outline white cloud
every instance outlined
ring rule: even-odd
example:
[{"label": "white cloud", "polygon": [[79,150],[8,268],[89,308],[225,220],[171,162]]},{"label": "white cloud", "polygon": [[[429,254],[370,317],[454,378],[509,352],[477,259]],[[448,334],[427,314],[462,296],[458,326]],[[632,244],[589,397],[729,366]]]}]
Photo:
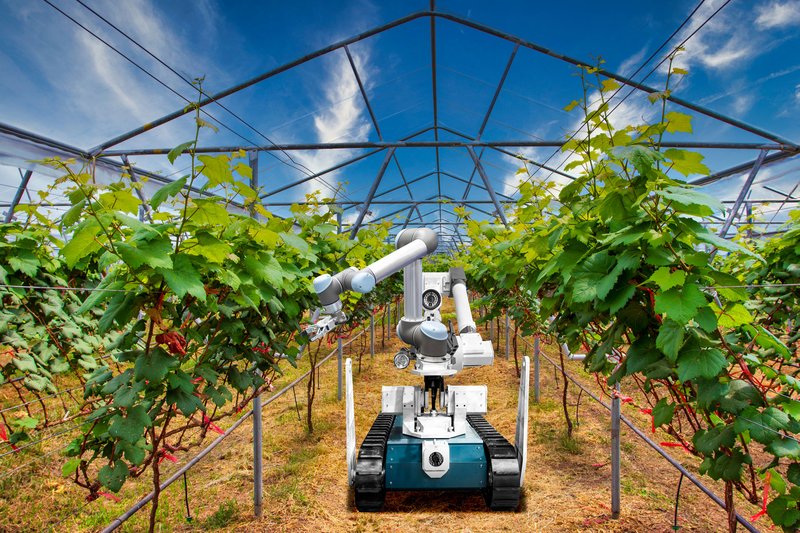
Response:
[{"label": "white cloud", "polygon": [[757,54],[759,50],[758,40],[749,32],[734,31],[742,14],[732,11],[728,6],[714,15],[723,3],[723,0],[716,0],[704,3],[694,15],[687,26],[675,38],[676,44],[688,39],[684,46],[684,51],[679,54],[673,64],[675,67],[686,68],[700,66],[716,70],[724,70],[735,66],[740,62]]},{"label": "white cloud", "polygon": [[755,102],[755,98],[753,94],[745,93],[741,93],[736,96],[733,100],[732,109],[736,115],[741,116],[747,113],[752,107]]},{"label": "white cloud", "polygon": [[[48,6],[24,2],[3,2],[4,19],[0,24],[7,55],[0,52],[0,66],[4,72],[14,75],[0,78],[0,114],[5,122],[84,149],[180,108],[184,102],[136,68],[105,44]],[[99,5],[96,10],[178,71],[191,78],[200,73],[188,71],[193,68],[204,68],[217,83],[228,83],[226,71],[194,52],[198,48],[185,35],[169,30],[174,25],[159,8],[155,0],[131,0],[112,7]],[[79,6],[59,6],[98,35],[189,98],[195,97],[192,89],[92,14]],[[186,140],[191,128],[191,121],[182,119],[155,129],[132,141],[138,145],[173,146]],[[203,27],[214,12],[211,6],[201,3],[197,17]],[[146,165],[155,170],[162,170],[160,160],[139,158],[132,163]],[[43,24],[49,31],[40,31]]]},{"label": "white cloud", "polygon": [[624,76],[630,77],[635,71],[639,66],[643,60],[647,51],[647,47],[643,47],[640,51],[635,54],[624,61],[620,66],[616,72]]},{"label": "white cloud", "polygon": [[786,2],[774,1],[764,4],[756,8],[757,17],[755,22],[757,27],[763,30],[768,29],[790,27],[788,26],[800,25],[800,1],[787,0]]},{"label": "white cloud", "polygon": [[[325,109],[314,116],[314,134],[316,141],[322,143],[340,140],[356,142],[367,141],[371,127],[364,108],[355,76],[344,52],[336,52],[325,79],[320,81],[318,85],[324,88],[322,98]],[[296,160],[315,173],[327,169],[355,156],[355,152],[351,150],[320,150],[312,152],[299,152],[292,155]],[[338,172],[334,172],[306,183],[305,192],[312,192],[320,189],[329,194],[332,187],[336,187]],[[368,83],[371,74],[367,56],[365,52],[358,53],[352,52],[354,62],[364,82]],[[321,186],[319,181],[324,181],[329,187]]]}]

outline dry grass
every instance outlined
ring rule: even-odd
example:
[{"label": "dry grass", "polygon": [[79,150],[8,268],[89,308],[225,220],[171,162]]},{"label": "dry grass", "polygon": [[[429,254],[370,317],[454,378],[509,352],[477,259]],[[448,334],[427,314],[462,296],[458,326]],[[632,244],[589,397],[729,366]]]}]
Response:
[{"label": "dry grass", "polygon": [[[182,481],[174,484],[163,493],[159,515],[161,531],[293,531],[298,532],[389,531],[670,531],[678,473],[629,431],[623,429],[622,514],[620,520],[610,520],[609,413],[584,395],[580,404],[580,422],[573,440],[565,439],[559,392],[551,366],[542,360],[542,403],[531,405],[528,462],[522,508],[516,513],[488,513],[479,494],[425,492],[388,494],[385,512],[372,514],[355,512],[347,485],[344,451],[344,402],[336,402],[336,361],[323,366],[315,410],[315,434],[307,435],[304,422],[299,421],[291,392],[264,409],[264,516],[258,520],[252,517],[252,426],[249,421],[187,475],[192,521],[187,523]],[[0,483],[0,531],[97,531],[150,490],[147,479],[127,484],[121,493],[122,503],[101,500],[84,505],[82,492],[60,477],[60,458]],[[370,359],[367,344],[361,371],[354,376],[357,438],[362,439],[380,409],[380,387],[384,384],[417,384],[419,378],[393,368],[391,356],[399,345],[394,337],[383,352]],[[484,383],[489,386],[489,419],[506,437],[513,438],[516,413],[517,381],[513,364],[498,354],[493,367],[465,370],[449,382],[455,384]],[[684,531],[725,531],[725,514],[688,481],[684,481],[678,521]],[[126,523],[122,531],[142,531],[146,526],[146,509]],[[298,409],[305,417],[305,382],[297,388]],[[695,459],[675,455],[694,470]],[[357,344],[352,355],[357,370]],[[569,370],[581,374],[573,362]],[[287,374],[287,381],[303,369]],[[641,417],[641,428],[649,423]]]}]

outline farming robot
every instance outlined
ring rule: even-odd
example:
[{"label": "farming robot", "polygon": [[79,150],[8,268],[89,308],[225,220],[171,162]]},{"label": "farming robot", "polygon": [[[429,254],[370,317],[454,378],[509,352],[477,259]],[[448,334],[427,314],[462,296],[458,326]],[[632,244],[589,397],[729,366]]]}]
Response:
[{"label": "farming robot", "polygon": [[[395,355],[394,364],[399,369],[411,368],[411,372],[423,378],[424,386],[382,386],[382,409],[363,441],[357,456],[355,431],[351,361],[346,361],[346,408],[348,481],[354,489],[356,507],[361,511],[378,511],[382,509],[387,491],[426,490],[482,490],[487,504],[492,510],[512,510],[517,509],[525,470],[528,415],[529,361],[524,357],[519,393],[515,445],[511,444],[484,419],[487,408],[487,389],[485,385],[445,386],[444,379],[465,368],[492,365],[494,352],[491,342],[482,340],[472,317],[463,269],[452,267],[448,273],[422,273],[422,258],[434,252],[438,243],[438,233],[428,228],[402,230],[397,237],[395,251],[362,270],[351,267],[333,276],[324,273],[313,281],[323,312],[306,332],[311,339],[317,339],[348,320],[343,311],[340,296],[345,291],[370,292],[376,284],[400,270],[404,271],[404,314],[397,326],[397,336],[408,345]],[[458,332],[442,324],[439,311],[444,295],[454,299]]]}]

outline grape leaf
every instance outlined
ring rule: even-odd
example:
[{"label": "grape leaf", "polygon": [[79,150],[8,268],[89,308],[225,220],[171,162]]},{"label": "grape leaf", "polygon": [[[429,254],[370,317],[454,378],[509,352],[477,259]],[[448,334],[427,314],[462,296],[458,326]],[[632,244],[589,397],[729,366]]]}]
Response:
[{"label": "grape leaf", "polygon": [[151,197],[149,203],[152,208],[156,209],[169,197],[173,197],[179,193],[186,184],[187,178],[184,176],[159,188]]},{"label": "grape leaf", "polygon": [[138,405],[126,410],[126,416],[116,415],[110,420],[109,434],[113,437],[124,440],[133,444],[137,442],[142,438],[145,428],[149,427],[152,423],[148,415],[147,410],[143,405]]},{"label": "grape leaf", "polygon": [[178,255],[174,258],[172,268],[158,268],[157,271],[162,274],[166,283],[175,293],[180,299],[189,294],[201,300],[205,300],[206,295],[205,288],[199,273],[196,271],[189,258],[183,255]]},{"label": "grape leaf", "polygon": [[660,328],[656,341],[656,347],[664,353],[671,362],[676,362],[680,348],[683,343],[685,331],[684,326],[672,320],[668,319],[663,322]]},{"label": "grape leaf", "polygon": [[664,292],[656,293],[655,300],[655,312],[664,314],[669,318],[681,324],[685,324],[696,316],[699,308],[708,304],[707,299],[694,282],[684,286],[680,289],[674,288]]},{"label": "grape leaf", "polygon": [[655,283],[660,289],[664,291],[683,285],[686,277],[686,272],[682,270],[676,270],[672,273],[668,267],[659,267],[646,281]]},{"label": "grape leaf", "polygon": [[715,348],[703,348],[693,343],[687,343],[687,346],[682,349],[677,360],[677,373],[680,380],[684,382],[700,377],[710,379],[715,377],[726,367],[727,362],[723,353],[719,350]]},{"label": "grape leaf", "polygon": [[101,468],[98,474],[98,479],[102,485],[106,486],[110,490],[115,493],[119,491],[123,484],[129,473],[129,469],[125,462],[121,460],[117,460],[112,467],[108,465]]}]

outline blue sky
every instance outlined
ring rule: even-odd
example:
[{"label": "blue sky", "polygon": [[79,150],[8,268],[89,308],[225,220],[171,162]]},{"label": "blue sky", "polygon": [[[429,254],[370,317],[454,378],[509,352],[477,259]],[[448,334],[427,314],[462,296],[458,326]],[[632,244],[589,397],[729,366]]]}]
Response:
[{"label": "blue sky", "polygon": [[[183,106],[182,101],[41,0],[0,0],[0,121],[86,149]],[[218,91],[332,43],[428,7],[428,2],[331,1],[285,2],[127,0],[122,2],[83,0],[89,6],[113,22],[186,77],[206,76],[205,90]],[[679,62],[690,71],[674,93],[800,143],[800,0],[734,0],[689,40]],[[604,59],[607,69],[629,75],[676,29],[698,1],[644,2],[437,1],[437,9],[462,16],[582,60]],[[345,54],[337,50],[223,100],[227,106],[276,142],[378,141]],[[385,139],[394,140],[433,125],[429,19],[423,18],[350,46]],[[485,140],[559,139],[572,132],[578,118],[562,109],[582,92],[573,66],[527,49],[520,48],[483,136]],[[439,124],[475,136],[514,45],[510,43],[442,19],[436,21]],[[191,88],[73,0],[50,0],[186,97],[192,98]],[[353,200],[362,200],[384,157],[379,153],[327,177],[328,183],[346,182],[345,194]],[[192,124],[184,117],[125,143],[121,147],[168,147],[189,139]],[[776,198],[763,184],[789,192],[798,182],[798,159],[762,170],[752,198]],[[516,185],[516,160],[488,150],[483,161],[496,190],[512,195]],[[400,149],[396,155],[407,180],[435,170],[433,149]],[[302,173],[262,153],[260,165],[261,182],[268,191],[302,177]],[[693,140],[756,141],[757,137],[697,116]],[[315,172],[362,153],[359,149],[316,153],[295,151],[292,158]],[[474,168],[464,149],[442,149],[441,170],[466,180]],[[641,94],[628,98],[615,114],[619,123],[652,118],[655,111]],[[754,152],[719,150],[704,152],[712,172],[756,157]],[[722,0],[708,0],[669,45],[680,43],[722,4]],[[250,141],[265,144],[260,136],[212,104],[207,110]],[[173,170],[162,157],[137,156],[134,164],[168,174],[186,165],[180,158]],[[205,134],[201,145],[248,144],[225,130]],[[416,200],[438,195],[440,183],[433,177],[416,182],[413,191]],[[310,190],[327,187],[315,181],[270,198],[275,201],[294,201]],[[742,175],[707,189],[722,198],[734,197]],[[460,199],[466,185],[445,175],[441,183],[442,193]],[[0,166],[0,183],[5,193],[20,180],[15,168]],[[553,156],[553,148],[513,149],[541,162]],[[380,192],[401,183],[399,169],[393,163],[384,177]],[[375,205],[371,217],[387,215],[401,206]],[[407,200],[408,191],[401,189],[381,199]],[[664,81],[660,69],[645,82],[656,87]],[[474,188],[468,198],[487,199],[486,192]],[[550,163],[563,164],[567,156],[556,153]],[[34,188],[46,185],[47,176],[33,181]],[[438,209],[425,220],[439,221]],[[456,218],[444,208],[442,219]],[[654,63],[635,76],[640,80]],[[457,138],[442,132],[442,139]]]}]

